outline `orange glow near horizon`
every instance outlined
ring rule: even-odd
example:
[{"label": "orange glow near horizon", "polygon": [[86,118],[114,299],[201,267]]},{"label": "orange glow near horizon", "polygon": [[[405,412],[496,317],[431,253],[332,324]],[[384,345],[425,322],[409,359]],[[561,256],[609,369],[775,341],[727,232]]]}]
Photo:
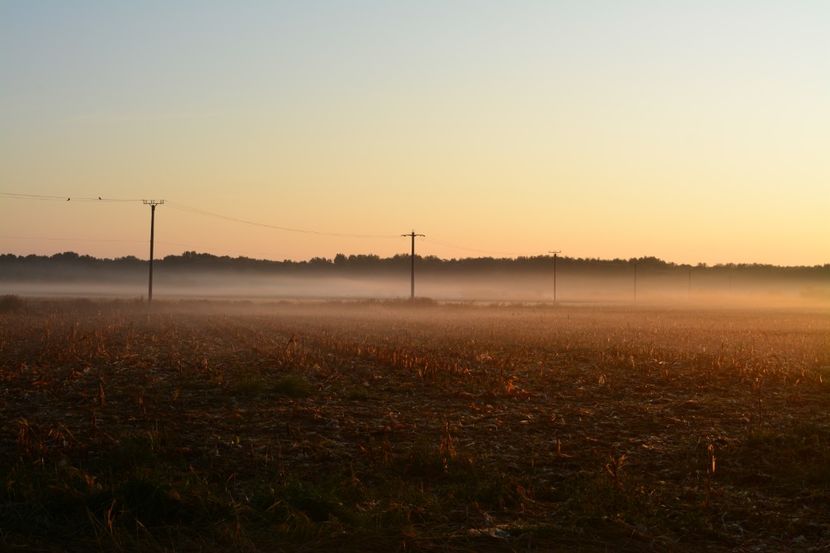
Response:
[{"label": "orange glow near horizon", "polygon": [[[406,254],[409,243],[398,235],[413,229],[428,236],[418,244],[418,253],[443,257],[541,255],[554,248],[571,257],[621,258],[654,256],[681,263],[755,262],[794,266],[828,263],[830,158],[825,154],[830,117],[830,69],[826,57],[830,9],[823,5],[782,6],[764,2],[706,3],[684,8],[652,3],[622,4],[596,1],[567,7],[551,3],[492,6],[428,3],[409,6],[372,4],[353,9],[330,6],[325,11],[291,4],[204,6],[186,1],[160,15],[153,7],[11,3],[0,7],[0,66],[7,84],[0,93],[0,192],[163,199],[174,202],[157,210],[157,256],[192,251],[273,259],[301,259],[345,253]],[[149,210],[140,204],[0,199],[0,253],[47,254],[69,250],[103,257],[148,256]],[[380,238],[285,232],[206,216],[175,208],[175,204],[272,225],[351,235],[389,235]]]}]

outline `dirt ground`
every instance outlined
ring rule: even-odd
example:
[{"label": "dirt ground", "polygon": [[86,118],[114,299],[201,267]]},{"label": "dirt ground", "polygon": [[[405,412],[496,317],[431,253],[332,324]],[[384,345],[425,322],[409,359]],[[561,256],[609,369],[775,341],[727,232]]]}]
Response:
[{"label": "dirt ground", "polygon": [[692,310],[609,307],[491,306],[356,302],[325,303],[161,302],[153,306],[117,301],[26,301],[0,311],[0,547],[28,551],[328,551],[830,551],[830,318],[827,311]]}]

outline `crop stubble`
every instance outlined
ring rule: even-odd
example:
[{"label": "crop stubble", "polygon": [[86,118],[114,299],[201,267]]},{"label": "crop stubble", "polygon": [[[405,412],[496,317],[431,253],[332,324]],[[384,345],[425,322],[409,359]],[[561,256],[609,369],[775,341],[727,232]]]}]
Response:
[{"label": "crop stubble", "polygon": [[0,405],[3,415],[0,437],[0,545],[33,549],[210,550],[549,550],[697,550],[830,549],[830,321],[824,312],[648,310],[604,307],[456,306],[355,303],[326,304],[162,303],[152,309],[124,302],[31,302],[0,316]]}]

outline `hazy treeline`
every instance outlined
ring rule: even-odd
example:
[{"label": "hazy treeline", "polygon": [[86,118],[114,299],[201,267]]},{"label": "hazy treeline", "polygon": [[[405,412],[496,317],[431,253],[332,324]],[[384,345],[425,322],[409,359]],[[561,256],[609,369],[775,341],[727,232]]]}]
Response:
[{"label": "hazy treeline", "polygon": [[[171,255],[155,261],[155,268],[161,272],[236,272],[293,275],[314,274],[332,276],[366,273],[375,275],[384,274],[393,275],[409,269],[410,255],[402,254],[384,258],[374,255],[350,255],[338,254],[333,258],[313,258],[301,261],[286,260],[282,261],[223,256],[188,251],[180,255]],[[736,275],[775,279],[790,278],[830,278],[830,264],[811,266],[779,266],[764,264],[745,264],[691,265],[668,262],[655,257],[646,257],[627,259],[604,259],[559,257],[557,263],[558,271],[600,276],[631,272],[635,267],[644,274],[651,272],[722,276]],[[103,276],[122,273],[126,276],[147,269],[147,261],[131,256],[111,259],[66,252],[49,256],[0,254],[0,280],[32,279],[45,280],[61,280],[75,276],[86,279],[99,274]],[[507,275],[526,273],[535,274],[552,272],[554,260],[552,256],[508,258],[493,258],[489,257],[444,259],[433,256],[416,256],[418,270],[425,273],[462,274],[470,276],[476,273]]]},{"label": "hazy treeline", "polygon": [[[747,303],[830,302],[830,265],[807,267],[785,267],[751,264],[681,265],[651,257],[606,260],[563,257],[557,259],[557,302],[649,302],[653,303],[708,302],[717,305],[726,301]],[[384,258],[374,255],[343,255],[299,261],[274,261],[187,252],[155,261],[155,293],[170,297],[396,298],[409,295],[410,258],[407,254]],[[0,292],[32,296],[56,295],[141,296],[146,289],[148,262],[134,257],[103,259],[68,252],[51,256],[0,255]],[[431,256],[416,258],[417,294],[438,299],[544,301],[553,300],[553,257],[487,258],[444,259]]]}]

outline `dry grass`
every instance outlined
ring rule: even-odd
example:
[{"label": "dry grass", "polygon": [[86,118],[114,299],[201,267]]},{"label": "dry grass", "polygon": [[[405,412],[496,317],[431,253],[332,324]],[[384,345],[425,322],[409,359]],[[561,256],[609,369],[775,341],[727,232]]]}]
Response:
[{"label": "dry grass", "polygon": [[151,312],[133,303],[27,302],[0,314],[0,480],[0,547],[34,550],[249,551],[296,550],[549,551],[819,550],[830,548],[830,320],[826,313],[638,310],[595,308],[484,307],[370,303],[329,305],[160,304]]}]

